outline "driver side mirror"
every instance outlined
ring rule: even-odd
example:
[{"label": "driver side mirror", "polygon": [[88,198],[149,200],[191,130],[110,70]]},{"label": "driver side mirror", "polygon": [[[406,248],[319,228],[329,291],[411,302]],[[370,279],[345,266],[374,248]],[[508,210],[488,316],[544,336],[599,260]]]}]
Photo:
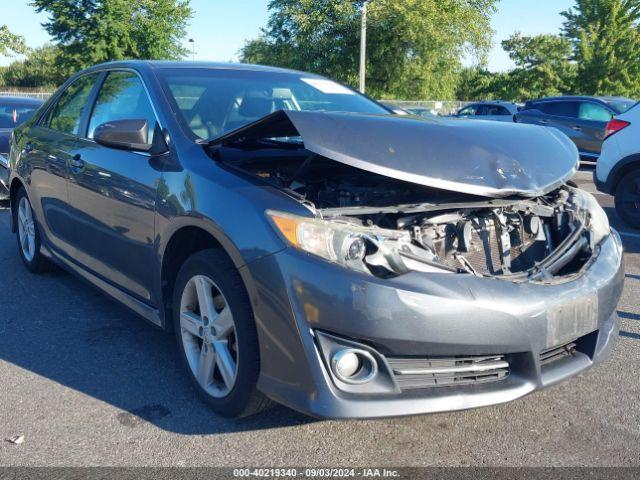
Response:
[{"label": "driver side mirror", "polygon": [[142,119],[128,119],[124,120],[115,120],[104,123],[95,128],[94,133],[94,140],[98,143],[107,147],[133,151],[140,151],[147,152],[151,150],[152,145],[147,143],[148,135],[148,124],[146,120]]}]

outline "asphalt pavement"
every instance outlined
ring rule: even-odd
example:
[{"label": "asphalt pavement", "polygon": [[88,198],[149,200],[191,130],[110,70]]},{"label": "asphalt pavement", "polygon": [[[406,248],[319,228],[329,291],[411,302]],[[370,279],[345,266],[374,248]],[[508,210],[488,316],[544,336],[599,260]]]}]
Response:
[{"label": "asphalt pavement", "polygon": [[[447,465],[500,466],[567,466],[640,465],[640,383],[637,378],[640,367],[640,232],[624,227],[615,216],[611,197],[596,195],[609,214],[613,225],[620,230],[627,254],[625,290],[618,307],[622,331],[612,359],[563,384],[504,405],[452,413],[370,421],[318,421],[281,407],[237,422],[217,417],[200,402],[182,369],[174,347],[175,339],[152,327],[75,277],[60,271],[39,276],[28,274],[19,260],[14,236],[10,233],[8,211],[0,211],[0,417],[0,465],[59,466],[415,466]],[[577,174],[576,181],[590,192],[595,192],[588,171]],[[16,436],[25,437],[20,445],[3,440]]]}]

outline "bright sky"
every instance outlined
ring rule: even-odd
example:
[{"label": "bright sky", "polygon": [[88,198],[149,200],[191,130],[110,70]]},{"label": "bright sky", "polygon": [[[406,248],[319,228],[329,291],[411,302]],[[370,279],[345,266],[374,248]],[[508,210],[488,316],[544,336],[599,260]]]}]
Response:
[{"label": "bright sky", "polygon": [[[191,5],[195,13],[190,23],[187,36],[195,40],[196,58],[201,60],[232,61],[237,59],[237,53],[247,40],[257,37],[261,28],[266,24],[268,13],[267,8],[268,0],[191,0]],[[495,31],[494,46],[489,58],[489,69],[496,71],[512,68],[512,63],[500,47],[500,42],[516,31],[529,35],[543,33],[557,33],[562,23],[562,17],[558,14],[573,5],[574,0],[501,0],[498,9],[498,13],[492,18],[492,26]],[[45,15],[37,15],[27,0],[0,0],[1,23],[6,23],[11,31],[25,36],[30,47],[37,47],[48,41],[49,37],[40,24],[47,19]],[[0,56],[0,65],[7,65],[12,59]],[[191,44],[184,44],[191,49]]]}]

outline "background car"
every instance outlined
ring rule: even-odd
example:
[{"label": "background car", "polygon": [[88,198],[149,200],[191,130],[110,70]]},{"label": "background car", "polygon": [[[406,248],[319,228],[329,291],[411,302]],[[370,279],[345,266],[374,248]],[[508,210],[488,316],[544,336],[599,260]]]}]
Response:
[{"label": "background car", "polygon": [[522,110],[515,115],[515,121],[519,123],[535,124],[557,128],[567,135],[577,146],[582,160],[591,161],[596,161],[600,154],[607,124],[612,118],[627,111],[630,107],[634,105],[635,101],[627,98],[616,97],[563,96],[561,97],[551,97],[527,102]]},{"label": "background car", "polygon": [[513,117],[518,111],[518,107],[515,103],[499,101],[486,101],[467,105],[452,116],[460,118],[470,118],[484,120],[489,120],[509,122],[513,122]]},{"label": "background car", "polygon": [[32,117],[36,110],[42,105],[43,101],[37,99],[22,97],[13,97],[8,96],[4,97],[0,96],[0,200],[8,197],[8,191],[6,185],[7,182],[8,170],[7,158],[9,153],[9,138],[13,129]]},{"label": "background car", "polygon": [[433,118],[438,116],[438,113],[434,110],[422,107],[411,107],[406,109],[410,114],[419,116],[425,118]]},{"label": "background car", "polygon": [[594,179],[599,190],[615,196],[615,205],[617,213],[627,223],[636,228],[640,228],[640,103],[636,105],[624,113],[611,120],[606,127],[606,138],[602,148],[602,152],[597,164]]}]

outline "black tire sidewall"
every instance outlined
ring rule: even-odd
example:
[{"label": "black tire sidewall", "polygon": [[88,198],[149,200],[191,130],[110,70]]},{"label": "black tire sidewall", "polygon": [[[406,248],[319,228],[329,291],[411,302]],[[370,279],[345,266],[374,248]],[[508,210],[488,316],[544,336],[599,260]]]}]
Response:
[{"label": "black tire sidewall", "polygon": [[630,182],[635,178],[640,178],[640,169],[635,169],[624,176],[617,186],[614,198],[615,202],[616,211],[625,223],[636,229],[640,229],[640,208],[638,211],[638,216],[630,216],[623,205],[623,200],[627,185]]},{"label": "black tire sidewall", "polygon": [[[223,251],[212,249],[196,253],[185,262],[178,274],[174,288],[172,313],[178,350],[188,374],[201,397],[216,413],[228,417],[240,417],[249,403],[255,391],[259,370],[259,354],[257,336],[253,314],[248,297],[240,276],[235,267]],[[223,294],[232,313],[236,330],[236,340],[238,344],[238,371],[235,383],[229,394],[222,398],[212,397],[200,386],[188,363],[182,341],[180,326],[180,306],[182,294],[188,281],[196,275],[205,275],[214,282]]]}]

